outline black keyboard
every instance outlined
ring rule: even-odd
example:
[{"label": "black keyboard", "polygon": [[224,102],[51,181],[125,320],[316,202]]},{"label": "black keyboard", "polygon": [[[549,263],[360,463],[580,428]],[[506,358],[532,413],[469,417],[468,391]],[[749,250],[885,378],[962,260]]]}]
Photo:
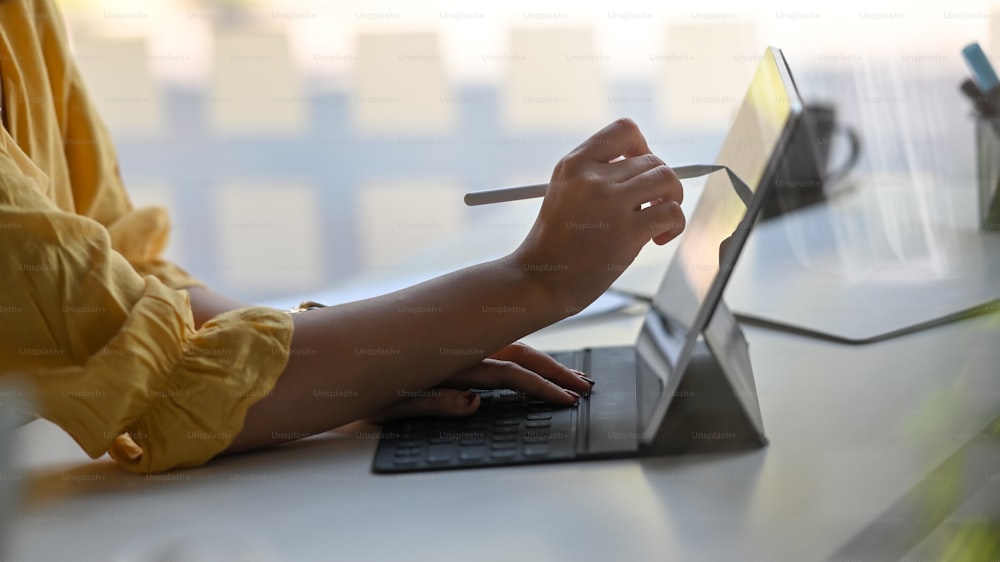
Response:
[{"label": "black keyboard", "polygon": [[573,458],[577,449],[577,407],[556,407],[509,390],[480,390],[481,405],[474,415],[463,418],[413,418],[384,424],[374,463],[375,472],[399,472],[531,463]]}]

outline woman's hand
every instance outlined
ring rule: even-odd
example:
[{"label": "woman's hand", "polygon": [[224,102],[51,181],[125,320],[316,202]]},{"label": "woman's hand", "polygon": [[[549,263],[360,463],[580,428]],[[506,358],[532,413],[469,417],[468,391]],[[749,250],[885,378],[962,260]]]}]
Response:
[{"label": "woman's hand", "polygon": [[651,240],[662,245],[680,234],[686,225],[680,205],[683,199],[683,189],[675,173],[659,158],[651,153],[643,136],[634,122],[622,118],[599,131],[562,159],[556,165],[536,222],[524,241],[513,256],[521,262],[524,271],[546,287],[554,302],[562,305],[567,316],[584,308],[608,288],[633,261],[641,248]]},{"label": "woman's hand", "polygon": [[478,394],[470,389],[488,389],[509,388],[534,398],[558,405],[571,406],[577,403],[581,395],[588,394],[594,383],[581,373],[563,366],[546,354],[522,343],[515,343],[504,348],[478,364],[447,379],[441,386],[417,393],[417,397],[405,398],[368,417],[369,421],[380,422],[401,418],[429,416],[461,417],[473,414],[480,405]]}]

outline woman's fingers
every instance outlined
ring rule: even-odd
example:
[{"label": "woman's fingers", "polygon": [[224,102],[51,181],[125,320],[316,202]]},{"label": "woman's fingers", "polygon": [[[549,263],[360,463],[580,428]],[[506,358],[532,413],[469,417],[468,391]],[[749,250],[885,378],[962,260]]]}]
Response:
[{"label": "woman's fingers", "polygon": [[605,165],[608,173],[607,174],[609,181],[616,183],[623,183],[655,167],[665,165],[661,158],[651,153],[611,162]]},{"label": "woman's fingers", "polygon": [[576,404],[579,400],[580,394],[572,390],[564,388],[512,361],[485,359],[475,366],[451,377],[443,384],[450,387],[463,388],[504,389],[512,389],[528,396],[554,404],[568,406]]},{"label": "woman's fingers", "polygon": [[493,354],[491,358],[504,361],[510,361],[519,365],[564,388],[570,389],[582,395],[588,394],[594,383],[582,373],[569,368],[559,363],[549,355],[523,343],[516,342]]},{"label": "woman's fingers", "polygon": [[397,419],[415,417],[461,417],[473,414],[479,408],[480,400],[477,393],[468,390],[464,391],[445,388],[435,388],[425,391],[421,397],[404,399],[385,408],[368,417],[368,422],[381,423]]},{"label": "woman's fingers", "polygon": [[512,389],[528,396],[555,404],[570,406],[577,403],[581,395],[589,394],[594,382],[581,373],[563,366],[548,355],[518,341],[502,349],[489,358],[470,368],[447,379],[442,386],[425,391],[421,396],[400,401],[385,408],[368,417],[369,421],[378,423],[400,418],[434,416],[459,417],[471,415],[478,409],[480,402],[479,396],[468,388],[493,389]]},{"label": "woman's fingers", "polygon": [[634,121],[625,117],[613,122],[590,137],[570,154],[576,156],[586,162],[593,162],[606,163],[620,156],[630,157],[650,152],[645,138]]},{"label": "woman's fingers", "polygon": [[674,201],[678,203],[683,202],[683,187],[675,172],[666,165],[660,165],[648,169],[626,181],[622,182],[621,187],[623,191],[622,196],[627,198],[629,204],[636,206],[657,201]]},{"label": "woman's fingers", "polygon": [[645,221],[645,225],[649,238],[659,245],[665,244],[679,235],[684,229],[686,225],[686,219],[679,203],[672,201],[661,201],[653,204],[639,212],[640,220]]},{"label": "woman's fingers", "polygon": [[[455,388],[440,387],[428,390],[421,397],[405,399],[380,410],[366,419],[371,422],[381,423],[397,419],[416,417],[462,417],[471,415],[477,411],[480,405],[478,393],[465,388],[509,388],[535,398],[556,404],[570,406],[576,404],[580,397],[578,393],[561,387],[513,362],[487,359],[478,365],[447,380],[444,384]],[[579,377],[571,371],[573,377]]]}]

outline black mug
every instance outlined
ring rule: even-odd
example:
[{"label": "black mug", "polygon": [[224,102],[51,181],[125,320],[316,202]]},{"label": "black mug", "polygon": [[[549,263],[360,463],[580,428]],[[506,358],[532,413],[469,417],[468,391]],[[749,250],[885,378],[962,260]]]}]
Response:
[{"label": "black mug", "polygon": [[[860,139],[852,128],[837,125],[835,108],[827,105],[812,104],[805,107],[800,125],[793,133],[784,157],[781,160],[768,197],[762,210],[762,218],[766,219],[826,200],[825,187],[834,183],[845,176],[855,165],[860,155]],[[847,160],[831,171],[829,161],[833,140],[838,134],[844,136],[849,145]]]}]

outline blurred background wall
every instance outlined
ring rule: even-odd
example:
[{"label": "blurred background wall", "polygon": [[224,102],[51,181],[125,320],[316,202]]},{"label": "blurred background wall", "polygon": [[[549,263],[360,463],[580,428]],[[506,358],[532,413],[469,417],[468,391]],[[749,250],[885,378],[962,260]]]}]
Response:
[{"label": "blurred background wall", "polygon": [[976,39],[993,55],[1000,53],[1000,13],[989,2],[803,2],[771,1],[573,3],[421,1],[62,0],[77,62],[117,143],[123,173],[136,205],[162,204],[170,208],[175,228],[168,256],[220,291],[252,302],[325,288],[366,270],[388,269],[413,251],[471,228],[507,228],[525,232],[530,225],[490,223],[491,208],[464,208],[460,198],[465,191],[547,180],[555,160],[618,115],[632,117],[643,129],[654,151],[673,165],[711,161],[764,47],[782,47],[807,101],[836,103],[841,119],[861,129],[867,146],[859,168],[880,181],[922,184],[928,189],[972,188],[972,127],[968,102],[958,94],[957,84],[967,75],[958,51]]}]

